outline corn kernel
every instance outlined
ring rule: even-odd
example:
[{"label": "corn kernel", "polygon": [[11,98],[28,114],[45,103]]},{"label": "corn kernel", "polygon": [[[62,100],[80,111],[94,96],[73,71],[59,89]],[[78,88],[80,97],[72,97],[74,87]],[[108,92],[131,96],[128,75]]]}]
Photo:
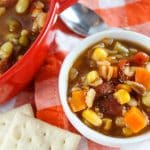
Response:
[{"label": "corn kernel", "polygon": [[99,79],[89,84],[90,86],[95,87],[102,84],[103,82],[102,78],[99,78]]},{"label": "corn kernel", "polygon": [[118,91],[114,93],[114,97],[117,99],[118,103],[123,104],[128,103],[130,100],[130,95],[126,90],[122,89],[118,90]]},{"label": "corn kernel", "polygon": [[130,86],[126,84],[118,84],[117,87],[118,91],[119,89],[123,89],[129,92],[133,91],[132,90]]},{"label": "corn kernel", "polygon": [[99,117],[93,110],[87,109],[82,112],[82,117],[90,123],[95,126],[101,126],[102,122],[102,121]]},{"label": "corn kernel", "polygon": [[91,83],[99,79],[99,76],[97,71],[92,71],[88,73],[86,78],[88,83]]},{"label": "corn kernel", "polygon": [[92,55],[92,59],[96,61],[105,60],[108,55],[104,48],[96,48],[93,53]]},{"label": "corn kernel", "polygon": [[103,118],[105,119],[102,119],[104,126],[104,130],[110,130],[112,125],[112,119],[108,118]]}]

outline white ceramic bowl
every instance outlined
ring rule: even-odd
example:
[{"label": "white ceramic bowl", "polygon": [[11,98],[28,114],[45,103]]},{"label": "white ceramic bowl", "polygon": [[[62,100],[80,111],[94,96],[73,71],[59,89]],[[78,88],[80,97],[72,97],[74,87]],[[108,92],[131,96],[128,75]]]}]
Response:
[{"label": "white ceramic bowl", "polygon": [[112,146],[114,147],[119,146],[119,147],[123,146],[127,144],[131,144],[144,141],[145,140],[150,139],[150,132],[147,132],[141,135],[135,137],[123,138],[118,138],[107,136],[103,134],[97,132],[91,129],[83,123],[80,120],[71,110],[68,104],[67,99],[68,79],[68,74],[70,69],[75,61],[81,53],[87,49],[87,48],[96,43],[102,39],[108,37],[116,39],[124,40],[129,41],[140,44],[141,45],[149,50],[150,50],[150,38],[143,35],[131,31],[119,30],[107,30],[109,31],[104,31],[91,36],[83,40],[65,59],[60,72],[59,81],[59,92],[62,105],[66,115],[70,121],[73,126],[83,135],[89,139],[97,143],[102,144],[108,146]]}]

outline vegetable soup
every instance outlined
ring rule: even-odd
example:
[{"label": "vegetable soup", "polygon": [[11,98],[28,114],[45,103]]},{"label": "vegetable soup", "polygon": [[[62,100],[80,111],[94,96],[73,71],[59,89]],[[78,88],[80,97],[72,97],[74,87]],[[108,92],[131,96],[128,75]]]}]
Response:
[{"label": "vegetable soup", "polygon": [[148,131],[150,128],[149,119],[150,121],[150,61],[148,53],[146,53],[146,49],[140,46],[135,44],[128,41],[122,41],[110,38],[104,38],[103,40],[87,49],[74,63],[69,73],[68,90],[68,102],[72,110],[80,119],[84,123],[89,127],[99,132],[109,136],[118,137],[126,137],[135,136],[144,132]]},{"label": "vegetable soup", "polygon": [[16,61],[20,60],[23,55],[27,50],[36,38],[44,25],[44,24],[46,20],[48,9],[48,4],[47,0],[33,0],[35,1],[29,0],[1,0],[0,3],[0,25],[1,23],[0,32],[0,74],[2,74],[10,68]]}]

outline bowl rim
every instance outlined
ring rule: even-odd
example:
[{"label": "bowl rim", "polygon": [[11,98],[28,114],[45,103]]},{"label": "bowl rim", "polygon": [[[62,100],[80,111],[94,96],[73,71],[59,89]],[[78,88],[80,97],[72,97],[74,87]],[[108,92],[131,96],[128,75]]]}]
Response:
[{"label": "bowl rim", "polygon": [[[30,46],[25,53],[21,59],[22,60],[20,60],[16,62],[5,72],[0,76],[0,81],[2,82],[4,81],[5,83],[6,78],[10,78],[8,77],[12,76],[12,72],[16,72],[16,71],[20,69],[18,68],[22,68],[22,65],[23,67],[25,60],[26,62],[29,56],[30,56],[33,51],[35,51],[36,47],[39,46],[39,45],[43,40],[45,36],[46,33],[50,31],[47,28],[48,25],[51,24],[53,26],[52,18],[50,18],[55,16],[53,15],[57,15],[56,11],[53,10],[56,10],[58,7],[57,2],[54,1],[56,0],[48,0],[48,3],[50,7],[49,8],[47,18],[43,28],[42,29],[35,40]],[[56,19],[53,20],[56,21]]]},{"label": "bowl rim", "polygon": [[150,50],[150,38],[144,35],[132,31],[128,31],[120,29],[114,29],[112,30],[108,30],[101,32],[98,33],[88,37],[81,41],[77,47],[75,47],[65,59],[62,65],[59,76],[59,80],[58,84],[60,99],[64,111],[67,117],[73,126],[83,135],[87,138],[99,144],[102,144],[108,146],[117,147],[122,145],[131,144],[144,141],[148,139],[150,139],[150,132],[147,132],[143,134],[134,137],[124,138],[120,138],[107,136],[101,133],[99,133],[88,127],[72,112],[67,102],[67,98],[68,78],[68,73],[75,60],[76,60],[81,53],[82,53],[89,47],[93,44],[99,41],[103,38],[106,37],[110,37],[122,40],[127,40],[138,44],[141,45],[147,49]]}]

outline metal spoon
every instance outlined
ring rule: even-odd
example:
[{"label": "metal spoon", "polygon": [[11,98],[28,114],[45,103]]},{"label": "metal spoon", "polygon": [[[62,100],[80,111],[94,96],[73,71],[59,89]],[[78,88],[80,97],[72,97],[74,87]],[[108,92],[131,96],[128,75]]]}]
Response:
[{"label": "metal spoon", "polygon": [[72,6],[67,9],[62,13],[60,15],[61,20],[73,31],[78,34],[82,36],[88,36],[95,33],[99,31],[102,31],[108,28],[108,25],[105,23],[104,23],[103,19],[99,17],[96,13],[84,6],[78,3],[76,3],[76,4]]}]

